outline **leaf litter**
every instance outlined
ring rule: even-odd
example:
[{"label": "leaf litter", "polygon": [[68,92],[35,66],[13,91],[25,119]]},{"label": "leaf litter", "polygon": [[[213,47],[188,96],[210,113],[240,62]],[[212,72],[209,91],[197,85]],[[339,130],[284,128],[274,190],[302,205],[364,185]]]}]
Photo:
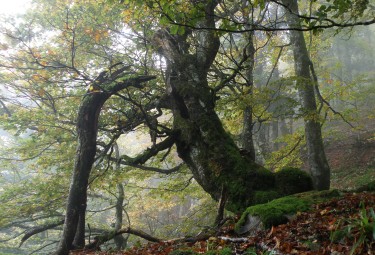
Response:
[{"label": "leaf litter", "polygon": [[237,235],[234,231],[234,224],[225,225],[216,235],[197,242],[182,242],[174,240],[156,243],[148,243],[141,247],[132,247],[124,251],[90,251],[84,250],[71,252],[72,255],[92,254],[101,255],[167,255],[177,250],[193,251],[197,254],[231,254],[222,252],[229,249],[233,255],[273,254],[326,255],[345,255],[360,254],[375,255],[375,193],[347,193],[340,197],[315,205],[311,211],[298,213],[292,220],[285,224],[274,226],[268,230],[262,230],[251,236]]}]

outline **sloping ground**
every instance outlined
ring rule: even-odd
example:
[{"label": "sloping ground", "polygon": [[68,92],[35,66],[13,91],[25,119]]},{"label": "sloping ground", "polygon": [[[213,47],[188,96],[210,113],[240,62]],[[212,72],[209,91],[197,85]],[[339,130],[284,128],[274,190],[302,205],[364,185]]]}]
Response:
[{"label": "sloping ground", "polygon": [[95,252],[83,251],[72,253],[76,255],[83,254],[153,255],[165,255],[169,254],[180,255],[207,254],[211,255],[252,254],[282,254],[325,255],[332,254],[336,255],[357,254],[375,254],[375,215],[373,211],[375,207],[375,193],[362,192],[364,193],[348,193],[338,198],[314,206],[312,211],[300,213],[289,223],[274,227],[270,230],[260,231],[252,236],[239,236],[234,233],[232,224],[227,226],[214,236],[207,239],[193,243],[186,242],[184,243],[172,241],[157,243],[150,243],[142,247],[134,247],[126,251],[118,252]]},{"label": "sloping ground", "polygon": [[[310,212],[298,213],[294,219],[288,223],[274,227],[270,230],[260,231],[252,236],[238,236],[233,232],[234,225],[228,225],[215,235],[207,239],[196,242],[182,242],[171,241],[156,243],[150,243],[142,247],[133,247],[128,250],[119,252],[77,251],[71,254],[77,255],[88,254],[94,254],[105,255],[109,254],[126,255],[194,255],[198,254],[215,255],[227,255],[236,254],[240,255],[271,254],[331,255],[364,254],[371,255],[375,254],[375,213],[371,214],[375,208],[375,193],[365,192],[361,193],[348,193],[340,198],[336,198],[324,203],[315,205]],[[366,134],[361,136],[352,136],[351,138],[339,141],[332,141],[326,148],[326,152],[332,171],[332,188],[343,190],[352,190],[375,179],[375,140],[370,139],[372,134]]]},{"label": "sloping ground", "polygon": [[375,159],[374,155],[375,151],[375,140],[372,131],[364,134],[359,135],[353,135],[347,138],[342,140],[338,140],[330,142],[326,145],[325,150],[327,157],[328,157],[331,168],[336,169],[348,168],[353,167],[366,167],[375,166]]},{"label": "sloping ground", "polygon": [[375,215],[371,215],[372,211],[375,207],[375,194],[363,193],[356,194],[350,193],[339,199],[334,199],[328,202],[316,205],[313,211],[299,214],[295,219],[287,224],[273,227],[269,233],[265,232],[261,233],[256,237],[250,239],[255,243],[262,244],[269,250],[278,250],[282,254],[318,254],[324,255],[327,254],[350,254],[351,251],[355,254],[374,254],[375,246]]},{"label": "sloping ground", "polygon": [[361,135],[354,135],[345,139],[332,141],[327,144],[325,150],[332,171],[331,184],[331,188],[343,190],[352,190],[369,182],[375,180],[375,141],[373,132],[369,132]]}]

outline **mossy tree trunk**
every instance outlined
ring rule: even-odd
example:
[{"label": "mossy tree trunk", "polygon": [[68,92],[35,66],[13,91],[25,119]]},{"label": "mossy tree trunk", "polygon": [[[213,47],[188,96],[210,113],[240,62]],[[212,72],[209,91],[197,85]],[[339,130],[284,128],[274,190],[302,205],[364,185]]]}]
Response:
[{"label": "mossy tree trunk", "polygon": [[[202,29],[196,31],[193,35],[187,32],[183,35],[173,35],[162,29],[154,36],[154,41],[160,52],[167,61],[167,88],[171,101],[174,120],[174,128],[177,134],[176,141],[178,154],[190,168],[196,180],[214,199],[219,200],[222,189],[227,191],[227,208],[233,211],[241,210],[252,203],[254,190],[273,188],[274,182],[272,174],[259,165],[251,158],[242,157],[239,149],[229,135],[224,129],[214,109],[215,103],[215,97],[208,85],[207,78],[208,71],[216,56],[220,43],[216,31]],[[215,1],[208,1],[205,11],[206,16],[198,26],[214,29],[215,25],[213,12],[216,5]],[[194,40],[195,49],[189,48],[187,41],[188,36]]]}]

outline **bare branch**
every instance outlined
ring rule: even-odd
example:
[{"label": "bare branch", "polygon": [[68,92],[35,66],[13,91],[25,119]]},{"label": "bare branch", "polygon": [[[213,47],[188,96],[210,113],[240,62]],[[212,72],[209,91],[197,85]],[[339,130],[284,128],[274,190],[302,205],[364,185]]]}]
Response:
[{"label": "bare branch", "polygon": [[166,139],[159,143],[152,146],[153,147],[148,148],[141,154],[140,154],[134,158],[129,157],[125,155],[120,156],[121,163],[128,164],[138,165],[139,164],[144,164],[147,160],[156,155],[161,151],[168,149],[173,146],[175,141],[175,137],[174,136],[170,136],[166,138]]},{"label": "bare branch", "polygon": [[179,171],[180,169],[184,164],[181,164],[177,166],[170,169],[163,169],[152,167],[139,165],[125,162],[126,161],[122,160],[120,162],[121,164],[131,166],[142,170],[155,172],[168,175]]},{"label": "bare branch", "polygon": [[24,236],[22,237],[21,242],[19,245],[20,248],[24,242],[34,235],[45,231],[49,229],[51,229],[61,225],[64,224],[64,220],[60,220],[60,221],[53,223],[48,224],[35,227],[27,231],[26,232]]},{"label": "bare branch", "polygon": [[8,116],[9,117],[12,115],[10,111],[2,100],[0,100],[0,103],[5,112]]},{"label": "bare branch", "polygon": [[119,230],[105,233],[102,235],[94,237],[94,241],[89,244],[85,246],[85,249],[91,250],[92,249],[96,249],[102,244],[110,240],[119,235],[127,233],[138,236],[148,241],[153,242],[161,242],[162,240],[158,238],[146,233],[141,230],[134,229],[130,227],[126,227]]},{"label": "bare branch", "polygon": [[328,101],[324,99],[320,92],[318,84],[318,79],[316,74],[314,68],[313,64],[310,61],[310,70],[312,74],[314,83],[315,90],[319,100],[321,104],[319,111],[320,112],[323,105],[323,104],[327,105],[330,110],[336,115],[339,115],[343,121],[347,123],[351,128],[355,128],[355,126],[348,121],[342,114],[334,109],[333,108]]},{"label": "bare branch", "polygon": [[47,243],[47,244],[40,247],[38,249],[34,250],[30,253],[29,254],[29,255],[34,254],[49,246],[56,244],[58,241],[53,241],[49,243]]}]

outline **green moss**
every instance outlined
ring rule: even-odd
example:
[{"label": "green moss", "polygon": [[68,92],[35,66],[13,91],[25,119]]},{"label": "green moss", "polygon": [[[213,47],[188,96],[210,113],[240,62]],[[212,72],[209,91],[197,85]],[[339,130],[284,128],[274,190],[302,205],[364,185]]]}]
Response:
[{"label": "green moss", "polygon": [[232,255],[233,253],[232,254],[232,249],[228,247],[227,247],[223,248],[223,249],[219,251],[219,255]]},{"label": "green moss", "polygon": [[372,181],[362,186],[356,190],[357,192],[370,191],[375,191],[375,180],[373,181]]},{"label": "green moss", "polygon": [[233,253],[231,248],[227,247],[226,247],[221,250],[213,250],[205,252],[204,255],[232,255]]},{"label": "green moss", "polygon": [[275,199],[280,197],[280,194],[275,190],[270,190],[268,191],[255,191],[254,194],[253,200],[253,204],[260,204],[267,203]]},{"label": "green moss", "polygon": [[341,193],[337,190],[330,190],[320,191],[316,191],[312,190],[314,191],[303,192],[305,193],[294,194],[293,196],[298,198],[309,199],[313,200],[314,204],[324,202],[330,199],[341,196]]},{"label": "green moss", "polygon": [[242,216],[244,217],[245,214],[246,218],[248,214],[260,217],[264,227],[268,228],[274,225],[282,224],[287,222],[286,215],[294,214],[298,211],[305,211],[309,209],[311,205],[311,201],[306,199],[298,199],[294,197],[285,197],[272,201],[266,204],[261,204],[249,207]]},{"label": "green moss", "polygon": [[286,216],[295,214],[297,212],[307,211],[311,208],[312,204],[319,203],[340,195],[338,191],[334,190],[332,191],[320,191],[322,192],[313,191],[292,195],[276,199],[268,203],[264,204],[260,204],[248,207],[242,215],[240,219],[237,223],[235,227],[236,230],[239,230],[245,223],[248,215],[257,216],[260,218],[265,228],[268,228],[274,225],[282,224],[287,222],[287,218]]},{"label": "green moss", "polygon": [[256,172],[256,181],[254,184],[254,190],[266,190],[270,189],[275,186],[275,175],[269,170],[260,166],[258,166]]},{"label": "green moss", "polygon": [[205,255],[217,255],[217,252],[215,251],[208,251],[203,254]]},{"label": "green moss", "polygon": [[300,169],[288,167],[281,170],[275,173],[275,185],[278,191],[284,196],[299,193],[308,191],[313,189],[312,180],[310,176],[305,172]]},{"label": "green moss", "polygon": [[[275,182],[274,174],[262,166],[243,157],[236,146],[228,142],[225,149],[228,154],[227,161],[228,167],[231,171],[223,174],[218,181],[226,184],[229,195],[228,194],[229,199],[227,202],[226,209],[233,212],[241,212],[248,206],[254,203],[254,191],[267,191],[273,189]],[[275,192],[271,192],[268,194],[260,192],[255,199],[258,202],[267,202],[272,198],[273,199],[280,196],[276,196]]]},{"label": "green moss", "polygon": [[173,251],[169,254],[172,255],[196,255],[197,253],[191,250],[176,250],[174,251]]}]

